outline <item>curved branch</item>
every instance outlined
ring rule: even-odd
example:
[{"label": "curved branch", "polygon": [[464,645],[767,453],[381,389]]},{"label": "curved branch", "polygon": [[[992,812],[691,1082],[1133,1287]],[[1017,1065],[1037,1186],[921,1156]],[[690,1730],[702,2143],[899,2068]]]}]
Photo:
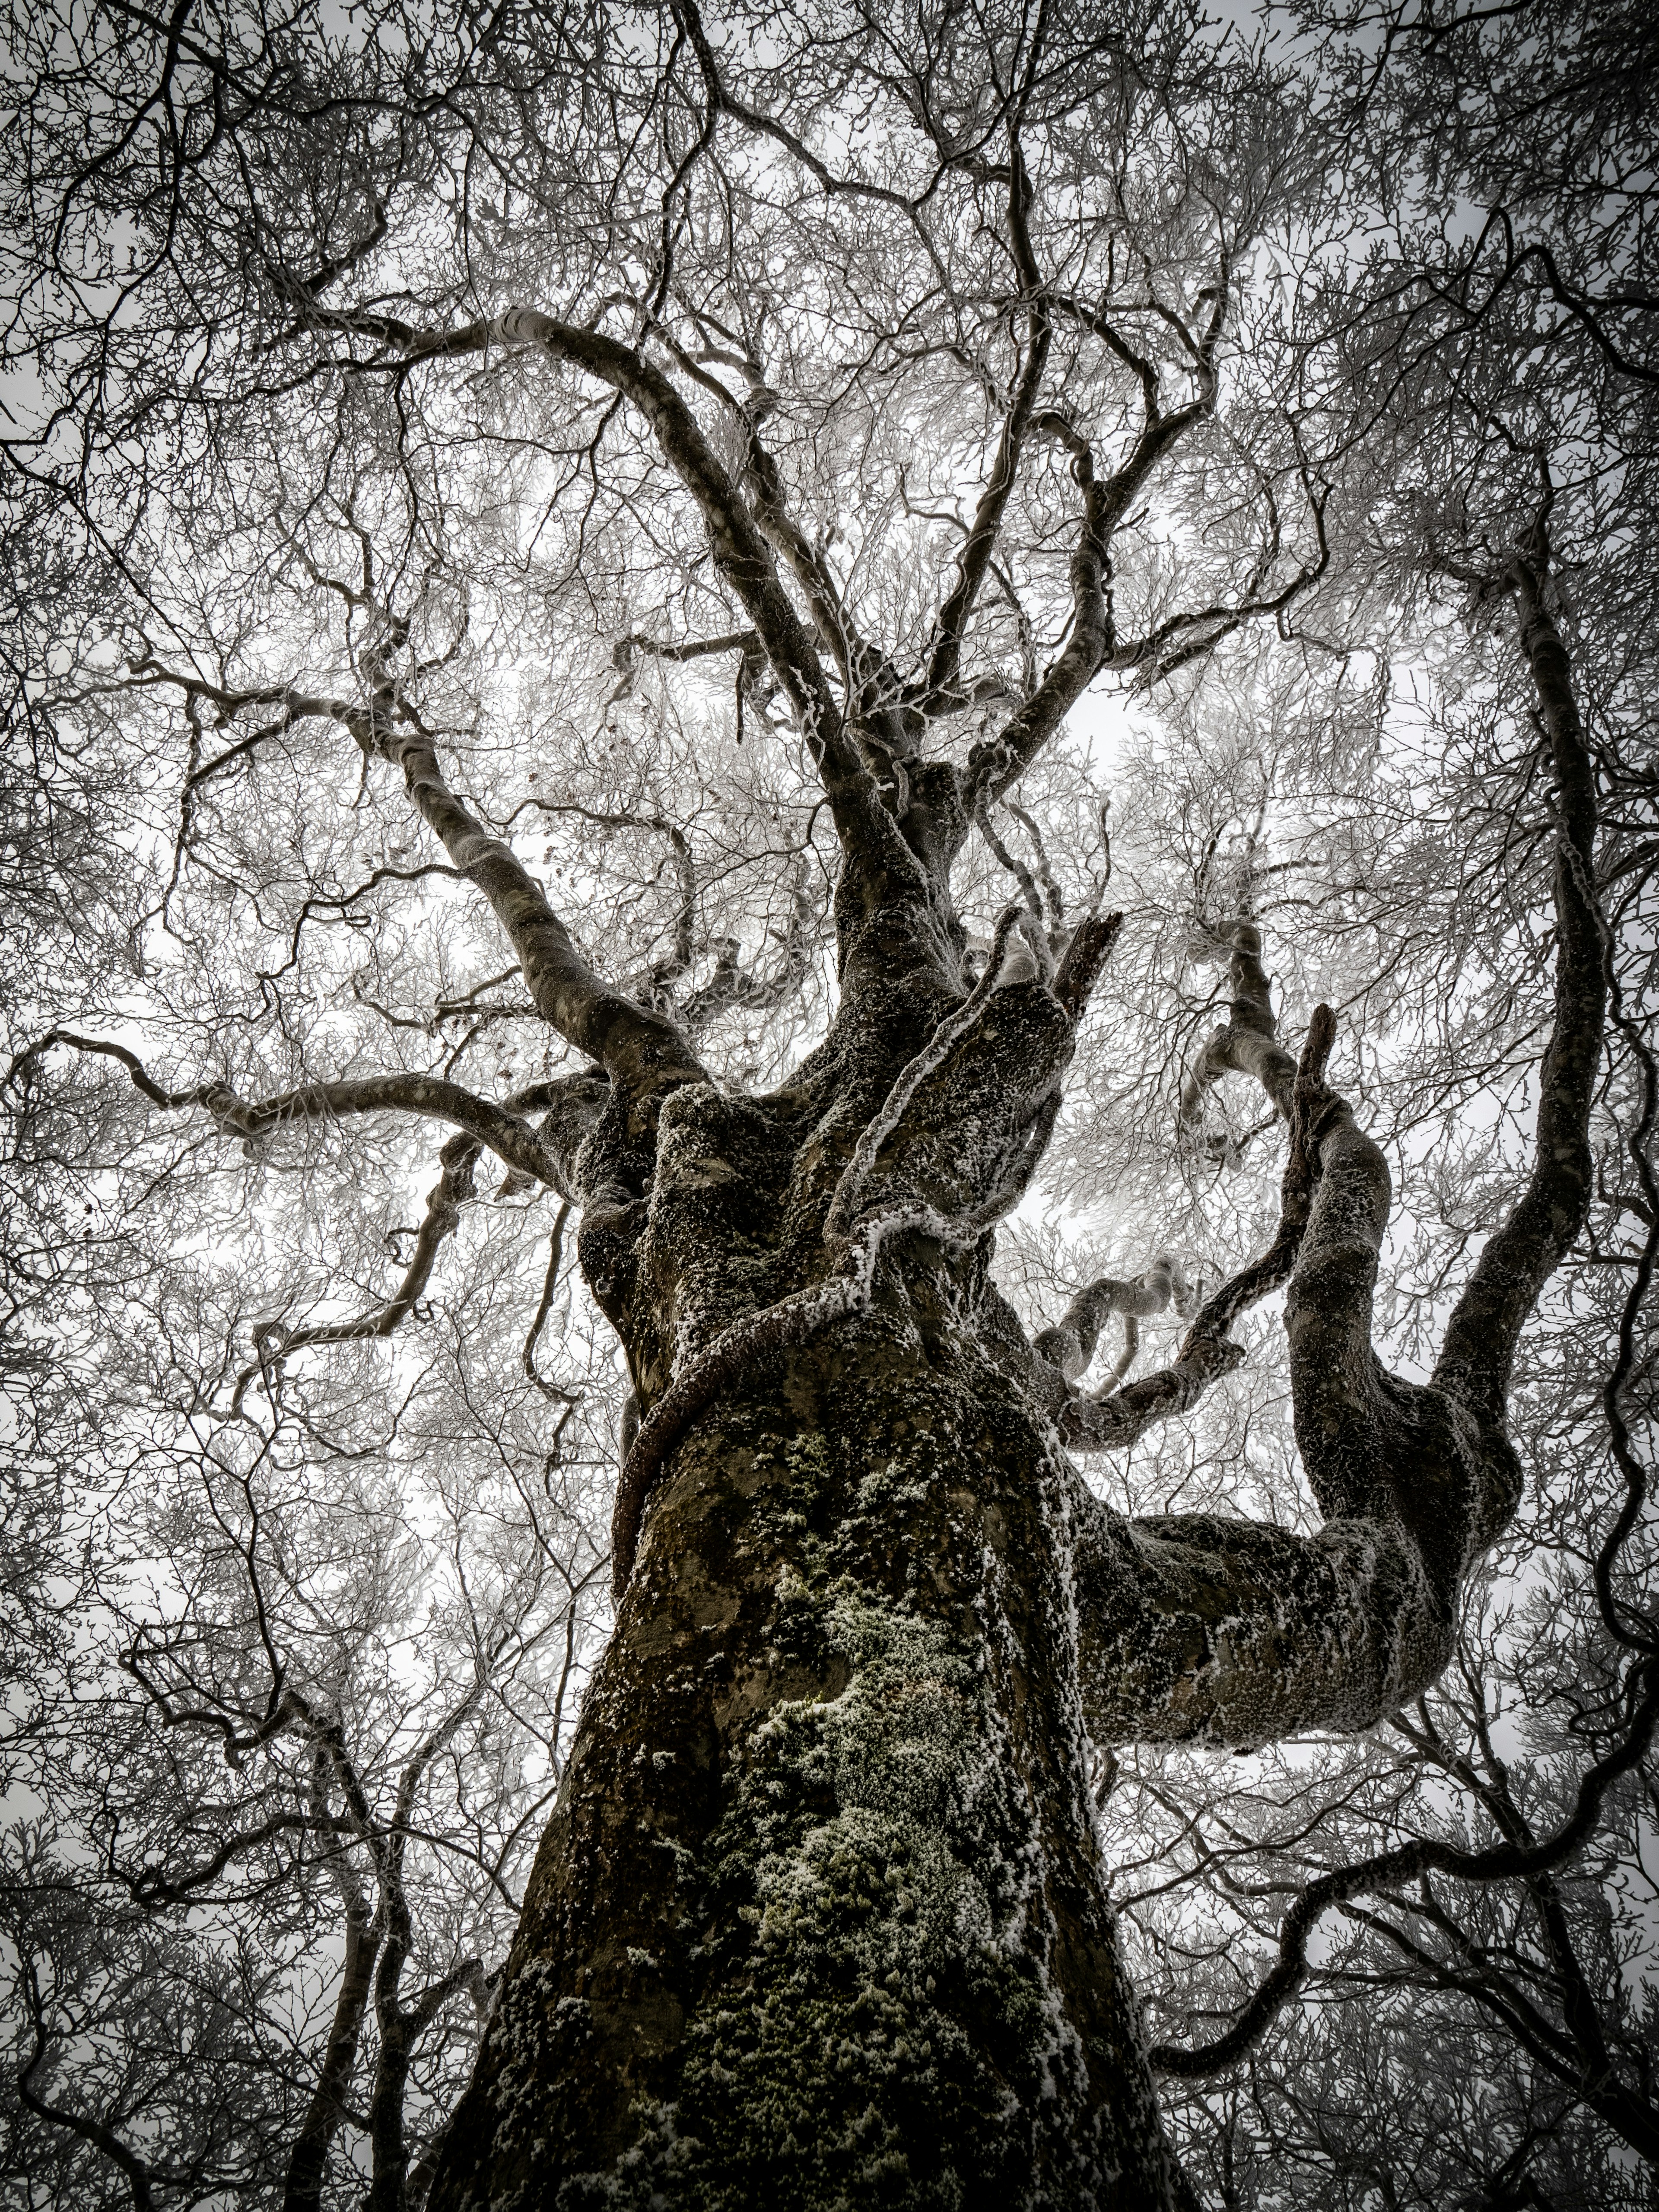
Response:
[{"label": "curved branch", "polygon": [[820,773],[844,848],[861,865],[896,872],[901,881],[919,881],[919,866],[880,800],[873,781],[846,727],[819,658],[778,576],[766,538],[685,401],[661,370],[635,349],[597,330],[573,325],[535,309],[518,308],[444,332],[422,331],[388,318],[315,308],[305,319],[315,327],[368,335],[394,349],[407,365],[483,352],[495,345],[534,347],[583,371],[621,394],[645,417],[665,458],[702,512],[715,565],[748,614],[796,716]]},{"label": "curved branch", "polygon": [[[1227,1279],[1201,1304],[1172,1364],[1135,1382],[1090,1399],[1071,1399],[1060,1413],[1059,1425],[1063,1440],[1074,1450],[1099,1450],[1126,1447],[1157,1423],[1188,1409],[1218,1379],[1240,1365],[1245,1352],[1226,1333],[1243,1313],[1289,1279],[1300,1253],[1310,1214],[1316,1152],[1322,1126],[1330,1109],[1323,1074],[1334,1040],[1334,1018],[1328,1006],[1316,1007],[1285,1101],[1291,1137],[1281,1186],[1280,1220],[1273,1243],[1267,1251]],[[1274,1037],[1272,1048],[1278,1058],[1289,1060]]]},{"label": "curved branch", "polygon": [[411,800],[454,866],[487,898],[518,957],[532,998],[541,1017],[635,1093],[702,1078],[703,1071],[676,1025],[660,1012],[640,1007],[602,981],[579,951],[569,931],[507,842],[490,834],[452,790],[439,763],[434,738],[398,693],[388,672],[389,657],[407,636],[407,623],[387,618],[386,637],[364,665],[375,690],[369,706],[297,692],[286,686],[235,691],[167,669],[149,658],[138,666],[140,681],[179,689],[188,700],[209,699],[226,720],[253,704],[281,702],[289,720],[325,719],[345,727],[363,749],[401,769]]},{"label": "curved branch", "polygon": [[[1524,637],[1558,774],[1556,1020],[1547,1054],[1532,1173],[1521,1204],[1493,1239],[1454,1313],[1433,1381],[1419,1389],[1385,1370],[1372,1348],[1372,1298],[1391,1196],[1387,1164],[1343,1101],[1320,1083],[1306,1136],[1314,1186],[1286,1309],[1296,1439],[1327,1527],[1313,1540],[1201,1516],[1117,1525],[1102,1507],[1083,1513],[1079,1609],[1091,1726],[1166,1737],[1201,1734],[1231,1742],[1258,1742],[1316,1725],[1351,1729],[1371,1723],[1436,1680],[1451,1654],[1464,1577],[1509,1519],[1520,1492],[1520,1467],[1504,1430],[1504,1397],[1516,1336],[1543,1282],[1583,1219],[1592,1182],[1586,1127],[1601,1046],[1604,994],[1602,922],[1591,869],[1595,799],[1559,638],[1541,600],[1542,523],[1535,563],[1517,568]],[[1234,951],[1255,1017],[1230,1026],[1226,1056],[1249,1064],[1272,1097],[1282,1096],[1283,1060],[1272,1037],[1258,940],[1239,930]],[[1627,1626],[1612,1603],[1607,1547],[1595,1578],[1612,1632],[1648,1655],[1653,1641]],[[1632,1526],[1646,1484],[1632,1456],[1620,1459],[1628,1492],[1617,1530]],[[1302,1940],[1291,1927],[1278,1992],[1299,1977]],[[1439,1856],[1376,1863],[1468,1871],[1467,1856]],[[1651,1731],[1654,1688],[1647,1682],[1642,1742]],[[1300,1076],[1292,1097],[1292,1129],[1304,1111]],[[1339,1895],[1329,1885],[1312,1893],[1316,1911]]]},{"label": "curved branch", "polygon": [[1449,1319],[1434,1377],[1489,1422],[1502,1422],[1516,1343],[1542,1286],[1583,1226],[1594,1190],[1594,1164],[1589,1137],[1590,1104],[1601,1056],[1606,1000],[1601,914],[1594,873],[1597,812],[1594,769],[1573,694],[1571,660],[1548,601],[1547,503],[1527,551],[1512,562],[1508,580],[1519,601],[1521,647],[1531,673],[1558,793],[1553,896],[1557,927],[1553,1021],[1541,1069],[1533,1169],[1524,1194],[1486,1247]]},{"label": "curved branch", "polygon": [[1221,933],[1231,946],[1229,979],[1231,994],[1228,1021],[1212,1034],[1187,1077],[1181,1096],[1177,1120],[1182,1131],[1194,1130],[1200,1121],[1204,1097],[1225,1072],[1255,1076],[1279,1114],[1287,1115],[1297,1066],[1293,1057],[1279,1044],[1269,980],[1261,962],[1261,930],[1243,918]]},{"label": "curved branch", "polygon": [[1162,1255],[1155,1258],[1142,1275],[1132,1280],[1103,1277],[1091,1282],[1073,1299],[1058,1322],[1039,1333],[1032,1340],[1032,1352],[1070,1381],[1079,1379],[1092,1362],[1102,1328],[1110,1314],[1124,1316],[1128,1350],[1123,1364],[1114,1375],[1114,1382],[1120,1379],[1138,1342],[1138,1320],[1164,1311],[1173,1301],[1179,1314],[1189,1311],[1189,1287],[1178,1261]]},{"label": "curved branch", "polygon": [[135,2212],[154,2212],[150,2168],[114,2131],[100,2121],[91,2119],[49,2101],[33,2088],[33,2077],[52,2045],[31,1961],[26,1966],[34,2028],[34,2048],[28,2060],[17,2072],[16,2085],[19,2099],[35,2116],[79,2136],[111,2160],[126,2178]]},{"label": "curved branch", "polygon": [[571,1208],[568,1200],[559,1207],[550,1236],[550,1254],[540,1299],[523,1344],[521,1360],[525,1373],[538,1388],[549,1395],[563,1397],[567,1395],[547,1382],[538,1370],[535,1357],[538,1343],[556,1295],[562,1254],[563,1237]]},{"label": "curved branch", "polygon": [[7,1077],[9,1083],[52,1047],[60,1044],[116,1060],[126,1068],[136,1087],[152,1102],[172,1111],[198,1105],[209,1110],[222,1133],[252,1144],[283,1127],[351,1115],[396,1110],[447,1121],[518,1170],[562,1191],[562,1167],[532,1127],[515,1113],[443,1079],[407,1073],[312,1084],[263,1100],[246,1101],[229,1085],[217,1080],[182,1091],[168,1091],[155,1082],[137,1054],[119,1045],[55,1029],[15,1057]]},{"label": "curved branch", "polygon": [[1079,540],[1067,567],[1073,608],[1070,638],[1033,693],[1014,714],[998,737],[974,747],[964,770],[963,800],[975,812],[1016,782],[1060,724],[1114,648],[1114,630],[1105,588],[1109,574],[1109,542],[1114,520],[1109,486],[1097,483],[1091,447],[1064,416],[1050,412],[1034,418],[1031,428],[1055,436],[1073,455],[1072,475],[1083,495],[1084,514]]},{"label": "curved branch", "polygon": [[1279,1960],[1229,2030],[1218,2038],[1191,2049],[1157,2044],[1147,2054],[1154,2070],[1175,2078],[1198,2079],[1224,2069],[1251,2049],[1306,1978],[1308,1940],[1322,1911],[1346,1900],[1436,1873],[1479,1883],[1538,1876],[1564,1863],[1591,1833],[1605,1798],[1615,1782],[1641,1764],[1659,1724],[1659,1661],[1646,1659],[1633,1668],[1629,1686],[1634,1701],[1626,1732],[1616,1747],[1587,1771],[1579,1785],[1573,1812],[1554,1835],[1536,1844],[1504,1844],[1472,1852],[1429,1839],[1417,1839],[1325,1875],[1308,1887],[1292,1904],[1281,1926]]},{"label": "curved branch", "polygon": [[1034,196],[1030,178],[1016,141],[1010,166],[1008,210],[1010,228],[1023,285],[1029,325],[1027,350],[1009,409],[1001,425],[995,458],[957,561],[958,581],[935,618],[926,672],[913,702],[924,717],[936,714],[955,693],[967,625],[995,550],[1004,514],[1017,479],[1022,452],[1046,369],[1053,334],[1052,315],[1029,238],[1028,216]]},{"label": "curved branch", "polygon": [[[233,1400],[233,1411],[239,1410],[247,1387],[258,1374],[274,1381],[290,1356],[313,1346],[388,1337],[400,1327],[428,1286],[441,1245],[459,1224],[461,1206],[474,1195],[473,1172],[481,1147],[477,1139],[464,1133],[451,1139],[441,1151],[441,1176],[431,1190],[410,1262],[397,1291],[381,1306],[344,1322],[310,1325],[290,1330],[275,1320],[256,1325],[252,1334],[257,1361],[239,1377]],[[568,1203],[561,1210],[561,1221],[568,1209]]]}]

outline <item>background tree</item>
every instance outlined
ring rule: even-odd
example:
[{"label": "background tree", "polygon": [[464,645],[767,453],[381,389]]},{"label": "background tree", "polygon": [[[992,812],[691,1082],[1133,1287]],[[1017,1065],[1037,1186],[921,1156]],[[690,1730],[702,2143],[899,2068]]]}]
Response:
[{"label": "background tree", "polygon": [[[1622,297],[1488,229],[1450,277],[1423,243],[1444,214],[1352,160],[1402,243],[1358,256],[1326,163],[1362,131],[1331,44],[1248,52],[1181,9],[698,16],[687,8],[417,19],[106,15],[21,27],[11,380],[27,957],[11,975],[22,1195],[10,1248],[21,1431],[17,1636],[36,1671],[16,1765],[40,1802],[15,1880],[19,2169],[150,2201],[368,2190],[370,2203],[618,2200],[1167,2203],[1176,2191],[1103,1877],[1178,1817],[1177,1869],[1222,1881],[1205,1820],[1322,1869],[1237,2027],[1152,2049],[1177,2077],[1244,2058],[1307,1969],[1297,1948],[1328,1892],[1390,1956],[1422,1932],[1390,1912],[1402,1879],[1510,1875],[1538,1902],[1638,1761],[1652,1724],[1652,1644],[1630,1575],[1640,1465],[1592,1596],[1619,1650],[1585,1757],[1516,1797],[1465,1758],[1500,1844],[1449,1842],[1372,1752],[1270,1765],[1265,1822],[1213,1749],[1407,1719],[1454,1653],[1462,1583],[1512,1521],[1522,1476],[1505,1426],[1520,1330],[1592,1207],[1644,1207],[1633,944],[1649,874],[1622,698],[1641,681],[1627,600],[1580,609],[1586,551],[1644,528],[1644,398]],[[569,1689],[589,1661],[613,1421],[617,1626],[568,1745]],[[1155,2003],[1206,1926],[1189,1899],[1182,1927],[1137,1904]],[[1546,295],[1602,381],[1529,358]],[[561,1266],[568,1208],[629,1392]],[[560,1790],[505,1968],[499,1951],[536,1807]],[[202,2064],[235,2125],[172,2116],[179,2067]],[[1581,1553],[1601,1503],[1589,1474],[1547,1505]],[[1236,2155],[1202,2107],[1176,2115],[1201,2175]],[[1288,1364],[1243,1316],[1290,1278]],[[162,1970],[204,1995],[154,2021],[129,1993]],[[487,1993],[496,1991],[475,2085],[436,2143]],[[1623,1024],[1596,1118],[1607,987]],[[1632,1297],[1607,1406],[1638,1373]],[[1455,1741],[1425,1709],[1411,1771]],[[1178,2009],[1249,1996],[1209,1972]],[[435,1182],[410,1133],[448,1124]],[[1092,1493],[1060,1447],[1108,1456]]]}]

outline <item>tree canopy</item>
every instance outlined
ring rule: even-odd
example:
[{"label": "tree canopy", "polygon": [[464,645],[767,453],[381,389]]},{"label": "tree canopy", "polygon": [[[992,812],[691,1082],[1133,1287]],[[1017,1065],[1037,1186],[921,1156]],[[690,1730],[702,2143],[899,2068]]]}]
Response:
[{"label": "tree canopy", "polygon": [[[1642,1425],[1652,1406],[1655,512],[1654,24],[1639,7],[1308,4],[1215,23],[1182,2],[669,6],[69,6],[10,21],[5,321],[6,1441],[5,2186],[20,2207],[422,2204],[482,2040],[583,1700],[683,1443],[761,1360],[905,1296],[924,1335],[967,1328],[1110,1515],[1064,1547],[1093,1823],[1187,2199],[1229,2208],[1648,2204],[1656,2185],[1651,1856],[1659,1663]],[[767,1188],[765,1227],[687,1212],[669,1245],[672,1193]],[[802,1100],[787,1199],[745,1162]],[[983,1073],[977,1040],[1021,989],[1017,1067]],[[811,1176],[824,1261],[780,1261]],[[1166,1580],[1125,1598],[1124,1529]]]}]

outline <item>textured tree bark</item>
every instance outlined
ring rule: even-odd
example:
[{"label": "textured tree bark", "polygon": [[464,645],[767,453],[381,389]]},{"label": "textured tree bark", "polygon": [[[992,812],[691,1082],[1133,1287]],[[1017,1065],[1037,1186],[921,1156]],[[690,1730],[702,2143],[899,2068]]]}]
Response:
[{"label": "textured tree bark", "polygon": [[[1496,1389],[1453,1370],[1421,1387],[1389,1374],[1372,1349],[1371,1297],[1391,1196],[1385,1159],[1324,1078],[1334,1018],[1316,1009],[1299,1064],[1279,1044],[1255,929],[1233,931],[1233,1013],[1200,1073],[1249,1072],[1290,1121],[1282,1225],[1272,1249],[1207,1299],[1170,1368],[1099,1398],[1079,1395],[1073,1378],[1109,1309],[1176,1289],[1101,1282],[1031,1345],[990,1280],[991,1224],[1018,1196],[1048,1135],[1081,1003],[1111,932],[1079,933],[1057,973],[1005,914],[981,979],[964,992],[949,904],[866,854],[837,896],[844,1000],[829,1040],[782,1091],[747,1100],[698,1079],[629,1085],[622,1054],[569,1166],[586,1197],[583,1272],[627,1349],[643,1418],[618,1484],[617,1632],[593,1684],[477,2073],[444,2145],[434,2212],[559,2212],[582,2205],[1171,2208],[1181,2202],[1116,1948],[1084,1786],[1085,1741],[1201,1739],[1249,1746],[1311,1728],[1363,1729],[1432,1682],[1450,1655],[1463,1577],[1513,1510],[1518,1473]],[[1091,1497],[1060,1445],[1107,1449],[1191,1401],[1240,1356],[1230,1321],[1285,1279],[1297,1445],[1327,1526],[1312,1539],[1207,1515],[1127,1522]],[[1583,1084],[1547,1108],[1529,1187],[1493,1251],[1528,1238],[1526,1279],[1488,1334],[1503,1376],[1529,1301],[1583,1214],[1556,1164],[1583,1152]],[[1589,1064],[1602,1019],[1599,980],[1564,939],[1550,1066]],[[1558,903],[1589,875],[1594,808],[1563,830]],[[1492,1267],[1482,1261],[1464,1297],[1480,1302]]]},{"label": "textured tree bark", "polygon": [[953,1284],[946,1269],[912,1278],[912,1299],[839,1324],[703,1419],[656,1499],[617,1632],[592,1692],[556,1814],[542,1848],[482,2068],[452,2128],[434,2206],[868,2204],[1164,2207],[1171,2185],[1090,1824],[1071,1613],[1069,1470],[951,1312]]},{"label": "textured tree bark", "polygon": [[[572,2206],[1097,2206],[1164,2212],[1174,2187],[1091,1830],[1072,1584],[1073,1522],[1082,1492],[1039,1407],[987,1344],[988,1237],[950,1242],[910,1232],[883,1247],[869,1303],[759,1359],[692,1419],[651,1492],[615,1636],[592,1686],[474,2083],[453,2122],[431,2202],[436,2212]],[[647,1407],[730,1326],[829,1275],[823,1224],[850,1152],[940,1003],[906,1006],[897,992],[857,1036],[840,1035],[795,1090],[756,1103],[688,1085],[662,1108],[651,1200],[589,1214],[583,1263],[625,1340]],[[1027,1071],[1064,1065],[1070,1024],[1051,991],[1037,981],[994,992],[985,1018],[919,1085],[885,1181],[945,1200],[954,1162],[1018,1145],[1030,1092],[994,1077],[1012,1054]]]}]

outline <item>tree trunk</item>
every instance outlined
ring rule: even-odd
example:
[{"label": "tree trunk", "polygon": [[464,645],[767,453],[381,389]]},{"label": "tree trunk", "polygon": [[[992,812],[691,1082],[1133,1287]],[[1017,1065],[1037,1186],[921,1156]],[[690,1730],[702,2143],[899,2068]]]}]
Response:
[{"label": "tree trunk", "polygon": [[592,1687],[557,1808],[540,1851],[479,2072],[448,2133],[434,2212],[599,2204],[808,2208],[851,2205],[1166,2208],[1174,2186],[1103,1881],[1086,1795],[1068,1558],[1075,1476],[957,1316],[972,1307],[982,1261],[956,1264],[919,1239],[909,1245],[903,1289],[750,1375],[695,1425],[655,1498],[617,1632]]}]

